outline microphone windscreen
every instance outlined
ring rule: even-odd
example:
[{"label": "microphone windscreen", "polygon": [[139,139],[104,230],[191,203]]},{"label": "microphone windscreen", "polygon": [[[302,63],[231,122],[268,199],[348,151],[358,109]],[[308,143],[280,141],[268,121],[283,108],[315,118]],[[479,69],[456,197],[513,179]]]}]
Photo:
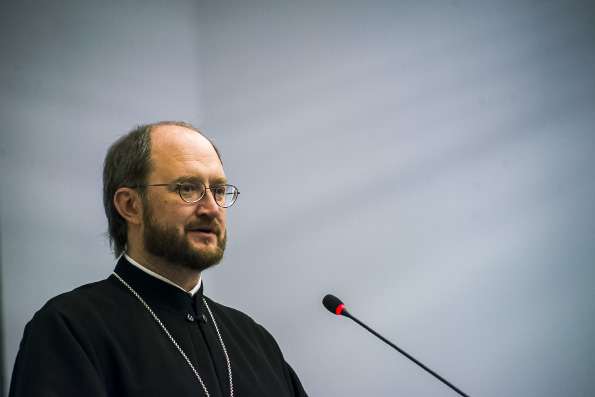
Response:
[{"label": "microphone windscreen", "polygon": [[341,300],[333,295],[329,294],[328,294],[323,298],[322,302],[325,308],[334,314],[339,314],[341,313],[336,311],[340,306],[344,306]]}]

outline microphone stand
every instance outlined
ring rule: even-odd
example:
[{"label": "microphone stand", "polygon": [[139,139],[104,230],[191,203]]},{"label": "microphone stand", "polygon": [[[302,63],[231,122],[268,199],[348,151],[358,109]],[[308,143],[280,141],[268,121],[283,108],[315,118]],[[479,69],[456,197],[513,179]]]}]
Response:
[{"label": "microphone stand", "polygon": [[347,310],[343,310],[340,314],[351,319],[360,325],[364,328],[387,344],[395,349],[442,382],[460,395],[464,397],[470,397],[438,374],[429,368],[409,354],[394,344],[372,329],[355,317],[350,314]]}]

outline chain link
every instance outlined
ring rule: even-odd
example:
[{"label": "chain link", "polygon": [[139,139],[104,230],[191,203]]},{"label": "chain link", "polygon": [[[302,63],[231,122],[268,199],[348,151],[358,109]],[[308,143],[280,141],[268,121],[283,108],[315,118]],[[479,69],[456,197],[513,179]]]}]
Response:
[{"label": "chain link", "polygon": [[[160,319],[151,308],[137,292],[124,280],[115,272],[112,272],[114,276],[132,293],[147,310],[162,329],[169,339],[185,360],[193,372],[202,387],[206,397],[210,397],[208,390],[197,370],[191,362],[184,351],[180,346]],[[203,301],[212,320],[225,357],[228,371],[230,390],[230,397],[234,396],[233,390],[232,373],[230,360],[226,348],[214,317],[208,304],[203,296]]]}]

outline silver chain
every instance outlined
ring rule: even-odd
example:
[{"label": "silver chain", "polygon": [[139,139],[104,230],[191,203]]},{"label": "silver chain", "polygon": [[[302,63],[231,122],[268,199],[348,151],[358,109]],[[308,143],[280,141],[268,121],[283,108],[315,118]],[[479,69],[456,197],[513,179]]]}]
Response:
[{"label": "silver chain", "polygon": [[[151,308],[137,292],[124,280],[115,272],[113,272],[116,278],[138,299],[151,315],[177,349],[192,370],[203,389],[206,396],[210,397],[208,390],[197,370],[191,362],[184,351],[177,342],[160,319]],[[207,303],[205,298],[203,297],[203,301],[211,318],[221,345],[226,361],[228,371],[230,390],[230,396],[233,397],[233,386],[231,365],[227,350],[214,317],[208,304]]]}]

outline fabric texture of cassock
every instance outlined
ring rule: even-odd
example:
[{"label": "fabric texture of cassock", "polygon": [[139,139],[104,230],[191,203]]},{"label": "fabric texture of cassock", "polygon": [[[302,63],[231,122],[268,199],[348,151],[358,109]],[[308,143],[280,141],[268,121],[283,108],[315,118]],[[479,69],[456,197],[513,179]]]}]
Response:
[{"label": "fabric texture of cassock", "polygon": [[[112,275],[105,280],[86,285],[51,299],[26,326],[13,371],[9,397],[36,396],[194,396],[204,395],[203,389],[185,360],[147,310],[127,288]],[[162,321],[196,368],[212,397],[230,395],[229,377],[224,353],[211,318],[203,302],[203,287],[194,297],[137,269],[122,257],[115,270],[145,301]],[[221,333],[231,363],[234,393],[237,397],[260,396],[307,396],[296,374],[286,362],[275,340],[262,326],[243,313],[215,302],[205,296]]]}]

